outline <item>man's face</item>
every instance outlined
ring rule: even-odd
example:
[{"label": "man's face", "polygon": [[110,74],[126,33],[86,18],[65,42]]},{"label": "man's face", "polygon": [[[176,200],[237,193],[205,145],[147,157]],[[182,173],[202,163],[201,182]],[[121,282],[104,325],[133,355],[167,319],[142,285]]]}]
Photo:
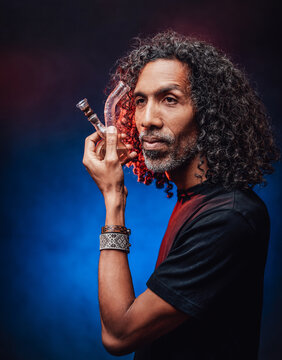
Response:
[{"label": "man's face", "polygon": [[195,155],[195,147],[197,139],[197,129],[194,120],[194,110],[189,95],[188,72],[187,68],[184,64],[177,60],[172,60],[160,59],[155,61],[148,63],[141,72],[134,92],[136,108],[135,115],[136,124],[139,134],[145,160],[147,168],[155,172],[162,172],[174,170],[187,163],[193,159]]}]

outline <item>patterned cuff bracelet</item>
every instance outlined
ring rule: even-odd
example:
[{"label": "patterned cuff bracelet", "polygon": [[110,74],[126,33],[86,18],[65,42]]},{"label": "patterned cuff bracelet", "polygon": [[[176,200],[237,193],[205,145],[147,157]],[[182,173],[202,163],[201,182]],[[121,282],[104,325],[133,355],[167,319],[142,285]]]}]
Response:
[{"label": "patterned cuff bracelet", "polygon": [[116,225],[104,225],[106,226],[102,227],[101,232],[102,234],[107,233],[119,233],[124,234],[129,236],[131,234],[131,230],[125,227],[126,226]]},{"label": "patterned cuff bracelet", "polygon": [[122,233],[111,232],[113,233],[105,233],[100,235],[100,250],[109,249],[126,251],[124,252],[129,253],[129,248],[131,245],[129,242],[129,236]]}]

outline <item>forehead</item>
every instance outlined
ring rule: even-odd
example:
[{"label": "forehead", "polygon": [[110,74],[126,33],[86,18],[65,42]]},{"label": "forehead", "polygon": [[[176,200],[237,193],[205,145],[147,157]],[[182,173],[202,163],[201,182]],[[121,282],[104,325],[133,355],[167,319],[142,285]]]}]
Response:
[{"label": "forehead", "polygon": [[178,60],[174,59],[170,60],[166,59],[158,59],[158,60],[150,62],[143,68],[139,75],[137,83],[135,88],[135,92],[139,92],[149,93],[161,87],[169,85],[178,85],[181,89],[185,90],[187,88],[188,76],[188,71],[187,66]]}]

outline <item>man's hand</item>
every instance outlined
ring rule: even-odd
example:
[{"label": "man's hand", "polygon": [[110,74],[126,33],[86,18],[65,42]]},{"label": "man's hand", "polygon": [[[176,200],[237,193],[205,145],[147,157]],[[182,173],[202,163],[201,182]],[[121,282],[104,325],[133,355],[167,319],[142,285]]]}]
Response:
[{"label": "man's hand", "polygon": [[[83,160],[84,165],[102,193],[106,203],[112,199],[120,198],[126,199],[127,191],[124,185],[124,176],[122,168],[122,165],[134,159],[137,154],[134,152],[130,153],[126,159],[121,164],[118,158],[117,149],[117,129],[113,126],[107,127],[106,142],[106,152],[105,157],[102,161],[97,151],[97,143],[102,139],[97,132],[92,134],[85,139],[85,148]],[[130,144],[125,146],[130,150]]]}]

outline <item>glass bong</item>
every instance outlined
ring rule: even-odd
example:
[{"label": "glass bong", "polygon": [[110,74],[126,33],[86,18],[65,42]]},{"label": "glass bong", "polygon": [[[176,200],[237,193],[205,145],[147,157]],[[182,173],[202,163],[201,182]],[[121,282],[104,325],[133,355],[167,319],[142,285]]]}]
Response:
[{"label": "glass bong", "polygon": [[[120,81],[108,97],[105,104],[104,111],[105,127],[101,122],[98,117],[93,111],[89,105],[86,97],[75,106],[80,109],[95,128],[101,138],[100,142],[97,144],[96,151],[100,158],[104,160],[106,149],[106,145],[105,141],[106,135],[106,128],[109,126],[116,126],[116,105],[126,93],[130,90],[129,86]],[[126,147],[122,142],[118,134],[117,151],[118,156],[121,163],[126,159],[128,155],[128,151]]]}]

